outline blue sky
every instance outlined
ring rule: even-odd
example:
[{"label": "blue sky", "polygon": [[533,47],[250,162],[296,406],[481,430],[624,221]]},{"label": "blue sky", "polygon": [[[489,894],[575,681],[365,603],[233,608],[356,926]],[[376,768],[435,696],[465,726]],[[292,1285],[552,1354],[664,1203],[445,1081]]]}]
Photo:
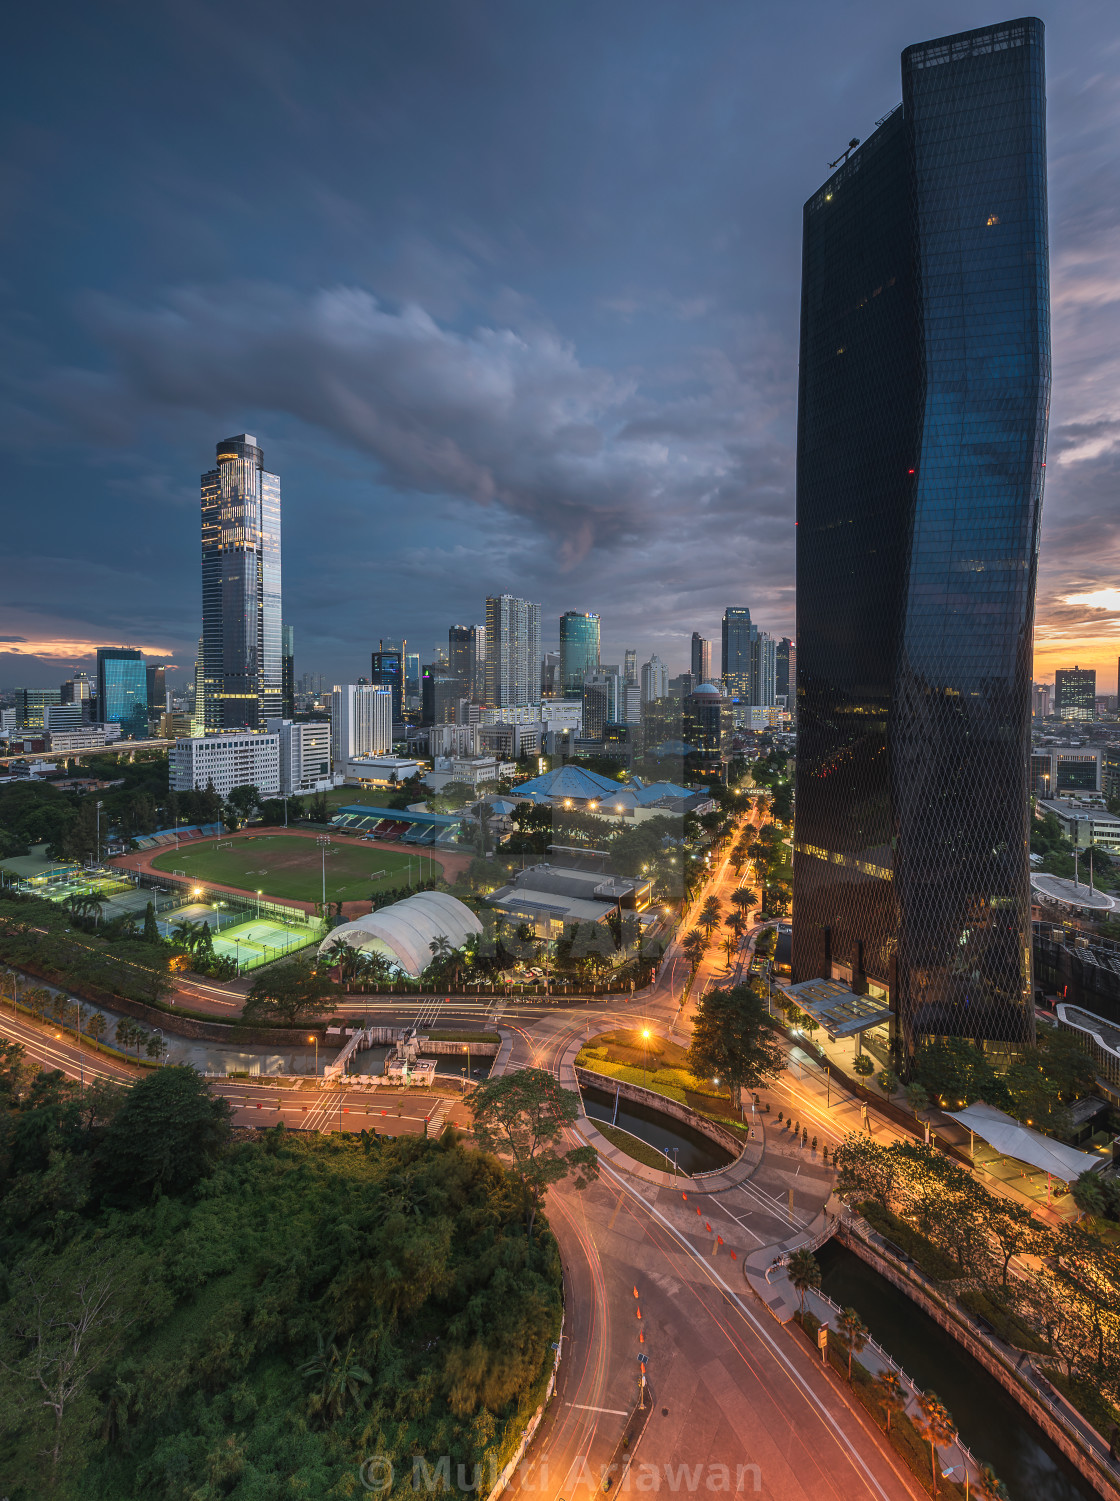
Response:
[{"label": "blue sky", "polygon": [[[0,422],[4,539],[0,594],[0,687],[56,683],[101,644],[130,642],[190,667],[199,628],[198,478],[225,435],[255,432],[284,489],[285,618],[296,627],[297,667],[335,681],[363,673],[377,637],[406,635],[427,661],[450,623],[481,620],[483,595],[508,589],[543,602],[549,646],[564,608],[600,610],[607,660],[631,645],[683,668],[693,628],[716,637],[724,605],[744,605],[775,634],[793,629],[793,478],[801,206],[851,136],[865,137],[900,97],[899,54],[905,44],[1007,17],[992,6],[888,0],[752,0],[372,3],[62,4],[10,14],[0,104],[5,139],[0,174]],[[1039,607],[1039,666],[1098,665],[1102,692],[1117,682],[1120,425],[1120,6],[1069,0],[1037,9],[1047,23],[1055,374]]]}]

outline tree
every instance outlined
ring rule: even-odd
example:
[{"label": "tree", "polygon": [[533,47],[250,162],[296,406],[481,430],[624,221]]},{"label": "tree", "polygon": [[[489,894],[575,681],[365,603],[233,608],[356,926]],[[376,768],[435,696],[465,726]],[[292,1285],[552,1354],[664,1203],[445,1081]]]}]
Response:
[{"label": "tree", "polygon": [[231,789],[226,799],[227,808],[231,810],[235,819],[243,821],[251,817],[260,805],[260,797],[257,787],[251,784],[245,784]]},{"label": "tree", "polygon": [[898,1077],[888,1068],[881,1070],[878,1076],[878,1081],[885,1095],[889,1098],[898,1087]]},{"label": "tree", "polygon": [[714,928],[719,925],[721,918],[721,909],[718,899],[715,895],[711,895],[705,900],[698,920],[700,925],[709,937]]},{"label": "tree", "polygon": [[836,1318],[836,1337],[848,1353],[848,1379],[851,1384],[853,1358],[855,1354],[862,1352],[871,1333],[864,1324],[857,1310],[850,1306],[842,1309]]},{"label": "tree", "polygon": [[928,1107],[930,1102],[928,1093],[921,1083],[916,1081],[906,1086],[904,1091],[908,1106],[916,1115],[922,1110]]},{"label": "tree", "polygon": [[581,1191],[598,1177],[598,1155],[590,1145],[563,1152],[556,1149],[564,1130],[573,1126],[579,1112],[579,1095],[562,1087],[549,1071],[529,1067],[488,1080],[472,1093],[468,1103],[473,1117],[475,1138],[480,1148],[511,1157],[513,1171],[520,1181],[525,1201],[528,1233],[531,1239],[534,1223],[549,1186],[575,1172],[574,1186]]},{"label": "tree", "polygon": [[697,929],[692,929],[682,942],[681,947],[694,972],[697,969],[704,955],[707,945],[704,935]]},{"label": "tree", "polygon": [[861,1052],[854,1059],[853,1066],[854,1072],[860,1077],[865,1079],[870,1077],[875,1072],[875,1063],[870,1054]]},{"label": "tree", "polygon": [[936,1449],[950,1444],[956,1436],[956,1430],[951,1416],[934,1392],[928,1391],[918,1398],[919,1415],[915,1425],[921,1437],[931,1446],[931,1470],[934,1494],[939,1492],[937,1470]]},{"label": "tree", "polygon": [[728,1080],[732,1102],[738,1100],[740,1088],[755,1085],[780,1072],[785,1060],[775,1024],[767,1013],[765,1002],[751,985],[709,990],[699,1000],[687,1064],[696,1077],[722,1077]]},{"label": "tree", "polygon": [[758,899],[749,887],[740,887],[732,893],[731,900],[742,913],[745,919],[757,904]]},{"label": "tree", "polygon": [[898,1372],[893,1367],[887,1366],[881,1368],[873,1378],[877,1395],[884,1409],[885,1417],[885,1430],[889,1435],[893,1414],[902,1412],[906,1404],[906,1392]]},{"label": "tree", "polygon": [[133,1085],[123,1105],[106,1130],[96,1155],[95,1181],[106,1202],[127,1205],[186,1191],[211,1172],[230,1137],[230,1103],[212,1094],[205,1080],[192,1068],[180,1064],[158,1070]]},{"label": "tree", "polygon": [[317,1335],[317,1353],[298,1368],[302,1376],[319,1378],[320,1390],[312,1396],[310,1405],[313,1413],[321,1415],[325,1426],[342,1418],[350,1401],[357,1403],[362,1396],[362,1387],[372,1385],[372,1378],[367,1370],[358,1363],[352,1337],[348,1340],[344,1351],[339,1351],[336,1334],[325,1342],[320,1330]]},{"label": "tree", "polygon": [[100,1011],[95,1011],[87,1021],[85,1030],[88,1036],[96,1043],[104,1033],[108,1024],[105,1017]]},{"label": "tree", "polygon": [[1105,1216],[1107,1202],[1100,1178],[1095,1169],[1089,1169],[1081,1174],[1071,1186],[1071,1194],[1077,1207],[1083,1213],[1098,1218]]},{"label": "tree", "polygon": [[819,1288],[821,1283],[821,1270],[819,1264],[811,1251],[802,1249],[791,1253],[788,1265],[788,1275],[791,1286],[799,1293],[802,1314],[804,1315],[805,1295],[807,1291]]},{"label": "tree", "polygon": [[1009,1501],[1009,1494],[1005,1486],[991,1467],[985,1464],[981,1466],[975,1493],[985,1501]]},{"label": "tree", "polygon": [[269,966],[259,974],[252,986],[242,1011],[243,1019],[250,1021],[280,1021],[292,1024],[303,1018],[320,1014],[332,1006],[332,997],[323,994],[324,984],[312,962],[301,958],[293,958]]},{"label": "tree", "polygon": [[989,1195],[990,1202],[986,1207],[984,1218],[988,1234],[998,1250],[1001,1267],[1001,1285],[1007,1289],[1010,1260],[1019,1254],[1043,1252],[1047,1238],[1044,1229],[1025,1206],[1006,1198]]}]

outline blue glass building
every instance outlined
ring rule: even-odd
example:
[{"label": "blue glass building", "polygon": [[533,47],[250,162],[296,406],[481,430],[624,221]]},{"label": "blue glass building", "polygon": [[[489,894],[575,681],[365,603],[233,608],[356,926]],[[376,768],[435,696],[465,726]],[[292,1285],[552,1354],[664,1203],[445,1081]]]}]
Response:
[{"label": "blue glass building", "polygon": [[797,813],[794,864],[793,978],[829,976],[888,993],[906,1051],[928,1035],[959,1035],[1016,1047],[1033,1037],[1028,874],[1028,776],[1033,617],[1050,380],[1043,25],[1026,18],[913,46],[902,57],[903,102],[806,203],[804,211],[797,499]]},{"label": "blue glass building", "polygon": [[600,615],[569,610],[560,617],[560,666],[561,692],[565,698],[577,698],[581,696],[586,675],[597,671],[600,664]]},{"label": "blue glass building", "polygon": [[129,738],[146,738],[148,731],[148,679],[142,653],[136,648],[100,648],[96,654],[98,716],[101,722],[119,724],[123,735]]}]

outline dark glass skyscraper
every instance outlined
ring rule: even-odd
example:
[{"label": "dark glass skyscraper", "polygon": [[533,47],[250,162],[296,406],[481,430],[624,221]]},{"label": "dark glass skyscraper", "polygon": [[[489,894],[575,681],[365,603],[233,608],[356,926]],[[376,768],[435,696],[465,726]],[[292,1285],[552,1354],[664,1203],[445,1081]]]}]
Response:
[{"label": "dark glass skyscraper", "polygon": [[600,616],[595,613],[568,611],[560,617],[560,667],[561,691],[564,697],[581,697],[585,676],[598,670],[600,663]]},{"label": "dark glass skyscraper", "polygon": [[217,444],[217,467],[201,477],[203,615],[202,666],[203,703],[195,709],[206,730],[229,728],[264,729],[266,720],[282,716],[280,486],[278,477],[263,470],[263,452],[252,435],[241,434]]},{"label": "dark glass skyscraper", "polygon": [[793,978],[833,975],[888,988],[907,1050],[924,1035],[960,1035],[1016,1045],[1033,1037],[1028,874],[1028,772],[1033,614],[1050,378],[1043,25],[1029,18],[909,47],[902,56],[903,102],[805,205],[798,440],[797,645],[798,742]]},{"label": "dark glass skyscraper", "polygon": [[98,648],[96,656],[98,715],[102,723],[117,723],[126,738],[145,738],[148,731],[148,678],[141,651],[133,648]]}]

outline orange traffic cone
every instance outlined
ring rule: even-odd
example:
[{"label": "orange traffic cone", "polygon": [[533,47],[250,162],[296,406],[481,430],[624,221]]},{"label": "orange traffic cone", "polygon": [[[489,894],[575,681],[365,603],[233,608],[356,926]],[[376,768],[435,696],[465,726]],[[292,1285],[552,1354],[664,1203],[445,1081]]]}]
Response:
[{"label": "orange traffic cone", "polygon": [[636,1312],[638,1320],[641,1320],[642,1316],[640,1306],[636,1308]]},{"label": "orange traffic cone", "polygon": [[633,1296],[637,1299],[639,1295],[636,1286],[633,1289]]}]

